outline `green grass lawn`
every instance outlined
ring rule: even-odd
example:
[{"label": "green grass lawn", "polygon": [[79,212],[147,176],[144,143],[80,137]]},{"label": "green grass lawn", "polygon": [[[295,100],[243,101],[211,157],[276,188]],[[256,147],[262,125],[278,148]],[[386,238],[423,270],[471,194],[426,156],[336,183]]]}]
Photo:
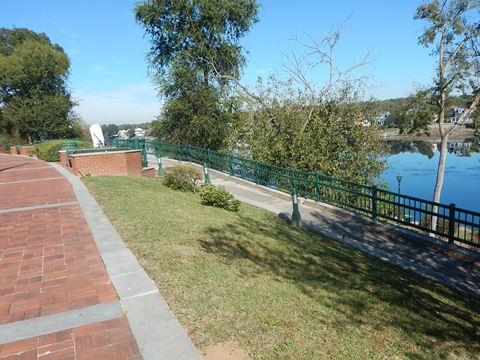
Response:
[{"label": "green grass lawn", "polygon": [[390,358],[431,359],[480,359],[480,302],[436,283],[388,265],[343,245],[307,231],[291,227],[268,212],[242,204],[240,213],[231,213],[220,209],[202,206],[198,195],[173,191],[164,187],[158,179],[131,177],[93,177],[84,181],[149,274],[155,281],[177,317],[201,351],[211,344],[232,340],[248,351],[253,359],[371,359]]}]

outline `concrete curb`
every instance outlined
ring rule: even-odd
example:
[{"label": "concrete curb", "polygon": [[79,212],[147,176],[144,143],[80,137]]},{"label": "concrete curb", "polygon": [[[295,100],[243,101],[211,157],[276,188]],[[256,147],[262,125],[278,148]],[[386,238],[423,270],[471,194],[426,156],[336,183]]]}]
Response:
[{"label": "concrete curb", "polygon": [[143,357],[146,360],[166,359],[164,360],[181,360],[202,359],[201,354],[195,347],[159,292],[155,284],[140,265],[132,252],[128,249],[116,230],[107,218],[95,200],[81,180],[56,163],[51,163],[71,184],[105,265],[107,272],[119,295],[121,305],[126,315]]}]

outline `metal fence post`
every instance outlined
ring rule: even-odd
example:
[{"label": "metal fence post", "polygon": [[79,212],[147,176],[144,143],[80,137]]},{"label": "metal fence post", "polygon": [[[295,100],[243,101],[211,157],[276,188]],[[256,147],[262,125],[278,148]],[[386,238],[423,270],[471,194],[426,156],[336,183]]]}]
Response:
[{"label": "metal fence post", "polygon": [[259,167],[258,160],[255,160],[255,181],[258,186],[259,183]]},{"label": "metal fence post", "polygon": [[211,150],[209,149],[207,149],[207,163],[210,168],[211,166]]},{"label": "metal fence post", "polygon": [[296,193],[296,183],[295,178],[296,180],[295,174],[295,170],[293,169],[291,169],[291,184],[292,194],[294,190]]},{"label": "metal fence post", "polygon": [[188,146],[188,156],[189,162],[192,162],[192,149],[190,143]]},{"label": "metal fence post", "polygon": [[317,171],[316,174],[316,183],[315,181],[316,189],[316,201],[319,202],[320,200],[320,175]]},{"label": "metal fence post", "polygon": [[211,183],[210,180],[209,176],[207,163],[205,163],[203,164],[204,176],[204,182],[205,184],[209,184]]},{"label": "metal fence post", "polygon": [[301,215],[299,211],[298,198],[297,193],[295,188],[293,188],[292,191],[292,203],[293,209],[291,219],[293,224],[297,226],[299,226],[301,222]]},{"label": "metal fence post", "polygon": [[156,147],[155,145],[155,154],[157,158],[157,165],[158,163],[157,173],[158,175],[162,175],[161,174],[163,170],[162,168],[161,155],[160,151],[160,147],[159,143]]},{"label": "metal fence post", "polygon": [[450,245],[454,244],[455,224],[455,217],[456,205],[452,202],[449,206],[449,213],[448,232],[448,241]]},{"label": "metal fence post", "polygon": [[233,155],[231,154],[230,153],[228,159],[229,165],[228,163],[230,174],[231,175],[233,176],[234,175],[233,164],[233,160],[232,162]]},{"label": "metal fence post", "polygon": [[141,146],[142,162],[142,166],[144,167],[148,167],[148,161],[146,149],[146,144],[144,141],[142,144],[141,142]]},{"label": "metal fence post", "polygon": [[377,218],[377,186],[375,185],[373,186],[372,187],[371,193],[372,197],[372,217],[375,221]]}]

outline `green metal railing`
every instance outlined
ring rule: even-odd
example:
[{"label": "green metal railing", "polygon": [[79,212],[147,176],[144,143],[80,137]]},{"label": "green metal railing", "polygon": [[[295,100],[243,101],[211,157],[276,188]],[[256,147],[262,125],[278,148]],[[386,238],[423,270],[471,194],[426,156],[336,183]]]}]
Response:
[{"label": "green metal railing", "polygon": [[[398,193],[374,186],[365,185],[328,176],[315,172],[307,172],[296,169],[286,168],[270,165],[231,153],[222,153],[189,145],[168,144],[158,141],[130,140],[113,140],[108,143],[112,145],[132,149],[142,149],[142,158],[145,163],[147,154],[191,162],[253,182],[270,188],[316,201],[327,203],[365,215],[375,219],[415,229],[436,235],[447,240],[452,244],[456,241],[480,248],[480,213],[464,209],[458,208],[453,204],[448,205]],[[437,226],[432,225],[436,222]]]},{"label": "green metal railing", "polygon": [[67,139],[58,139],[40,140],[33,140],[33,145],[35,145],[42,144],[42,143],[54,140],[63,140],[68,142],[69,141],[86,141],[91,142],[91,139],[87,138],[71,138]]}]

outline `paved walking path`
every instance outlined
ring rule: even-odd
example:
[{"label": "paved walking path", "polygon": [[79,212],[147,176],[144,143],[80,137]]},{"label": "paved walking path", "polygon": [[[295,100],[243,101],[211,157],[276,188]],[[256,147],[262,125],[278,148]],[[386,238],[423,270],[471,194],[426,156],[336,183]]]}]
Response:
[{"label": "paved walking path", "polygon": [[[447,286],[462,291],[471,296],[480,297],[480,253],[462,250],[457,247],[450,247],[446,243],[432,239],[386,224],[372,221],[364,217],[326,205],[316,204],[311,201],[304,201],[300,206],[300,211],[302,218],[302,225],[307,227],[330,238],[344,243],[392,264],[437,281]],[[227,190],[241,201],[267,210],[277,214],[292,214],[292,205],[290,196],[210,169],[209,173],[212,183]],[[162,159],[163,166],[167,167],[179,163],[175,160]],[[157,166],[155,157],[149,157],[151,166]]]},{"label": "paved walking path", "polygon": [[0,359],[200,359],[199,354],[160,295],[158,289],[138,263],[79,179],[60,167],[24,156],[0,155]]}]

